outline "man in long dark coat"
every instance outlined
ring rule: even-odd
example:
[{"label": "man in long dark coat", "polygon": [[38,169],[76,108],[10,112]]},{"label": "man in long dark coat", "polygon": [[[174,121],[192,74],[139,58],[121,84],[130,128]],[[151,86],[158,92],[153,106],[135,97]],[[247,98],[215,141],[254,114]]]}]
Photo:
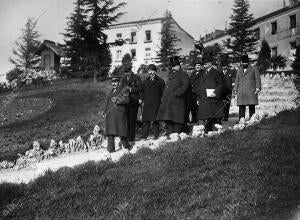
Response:
[{"label": "man in long dark coat", "polygon": [[199,86],[200,80],[200,78],[203,72],[202,62],[201,59],[197,59],[194,64],[195,66],[195,70],[191,73],[190,77],[191,85],[191,92],[189,93],[188,102],[188,116],[191,112],[192,120],[191,118],[191,123],[195,123],[198,121],[197,118],[198,107],[197,100],[197,96],[196,91]]},{"label": "man in long dark coat", "polygon": [[228,121],[229,116],[229,112],[231,103],[233,87],[235,80],[236,75],[236,71],[230,68],[228,62],[228,60],[226,56],[223,56],[220,62],[224,79],[224,84],[225,82],[224,89],[223,101],[224,105],[224,113],[225,115],[223,119],[224,121]]},{"label": "man in long dark coat", "polygon": [[198,120],[205,120],[205,133],[207,133],[213,129],[213,125],[217,123],[220,119],[224,117],[223,101],[222,101],[224,85],[222,74],[220,71],[212,67],[213,58],[209,54],[203,57],[203,61],[205,70],[201,75],[199,81],[199,85],[196,91],[198,97],[198,101],[199,107],[197,116]]},{"label": "man in long dark coat", "polygon": [[157,76],[156,71],[157,73],[157,69],[154,64],[150,64],[148,67],[149,77],[143,81],[142,92],[142,98],[144,103],[142,116],[143,126],[143,139],[147,138],[149,134],[150,124],[152,122],[153,131],[154,135],[154,139],[157,139],[159,135],[159,121],[156,120],[160,104],[161,104],[161,100],[163,92],[165,87],[165,83],[163,79]]},{"label": "man in long dark coat", "polygon": [[129,95],[128,116],[128,140],[132,143],[135,139],[135,132],[136,128],[137,116],[139,105],[140,94],[142,89],[142,81],[139,76],[138,76],[131,71],[132,67],[131,64],[128,64],[124,66],[124,70],[125,76],[122,80],[122,84],[129,90]]},{"label": "man in long dark coat", "polygon": [[126,148],[130,150],[132,147],[129,143],[127,138],[128,134],[128,130],[127,126],[128,122],[127,117],[127,109],[129,101],[129,94],[127,89],[120,83],[121,77],[119,76],[112,76],[112,89],[109,94],[106,101],[104,110],[103,115],[105,118],[105,136],[106,134],[108,144],[107,149],[110,153],[115,152],[115,144],[114,139],[116,136],[120,137],[122,145]]},{"label": "man in long dark coat", "polygon": [[249,106],[249,117],[251,118],[252,115],[255,114],[255,105],[258,105],[258,95],[261,90],[261,80],[259,72],[257,67],[249,65],[249,60],[248,55],[243,55],[241,59],[242,59],[242,66],[237,72],[237,74],[234,86],[234,93],[237,93],[237,104],[239,107],[239,117],[240,119],[245,117],[246,106]]},{"label": "man in long dark coat", "polygon": [[179,57],[173,57],[170,61],[172,68],[169,75],[169,80],[167,81],[165,89],[163,95],[161,104],[158,113],[157,119],[166,122],[167,130],[166,134],[168,138],[170,133],[181,133],[186,122],[186,97],[188,89],[190,85],[190,80],[187,74],[181,70],[180,66]]}]

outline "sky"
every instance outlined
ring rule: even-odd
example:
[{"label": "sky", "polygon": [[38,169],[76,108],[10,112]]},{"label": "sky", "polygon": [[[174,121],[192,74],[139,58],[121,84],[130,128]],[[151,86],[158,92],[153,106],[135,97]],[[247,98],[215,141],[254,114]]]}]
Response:
[{"label": "sky", "polygon": [[[21,36],[21,31],[28,17],[39,18],[36,29],[41,35],[40,40],[48,39],[59,43],[63,43],[63,38],[61,34],[66,27],[66,19],[74,9],[74,4],[75,0],[0,0],[0,28],[1,32],[0,39],[0,81],[3,81],[3,75],[13,67],[8,60],[12,54],[12,50],[15,46],[15,41]],[[196,39],[205,34],[211,32],[215,29],[224,29],[226,25],[230,22],[229,18],[232,12],[233,0],[123,0],[127,5],[120,10],[126,13],[120,18],[119,22],[131,21],[144,19],[161,17],[166,9],[170,10],[175,20],[189,33]],[[283,0],[250,0],[250,12],[256,18],[281,8],[283,4]],[[120,0],[115,0],[116,3],[122,1]]]}]

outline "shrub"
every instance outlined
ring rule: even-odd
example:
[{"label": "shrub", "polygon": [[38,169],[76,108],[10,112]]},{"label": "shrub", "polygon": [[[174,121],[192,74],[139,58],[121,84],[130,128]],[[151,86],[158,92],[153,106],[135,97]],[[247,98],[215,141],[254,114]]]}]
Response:
[{"label": "shrub", "polygon": [[13,69],[7,72],[6,77],[6,79],[9,81],[7,82],[11,82],[19,77],[22,73],[23,72],[16,68]]},{"label": "shrub", "polygon": [[10,85],[8,83],[4,82],[1,83],[0,81],[0,93],[6,92],[11,90],[12,89]]}]

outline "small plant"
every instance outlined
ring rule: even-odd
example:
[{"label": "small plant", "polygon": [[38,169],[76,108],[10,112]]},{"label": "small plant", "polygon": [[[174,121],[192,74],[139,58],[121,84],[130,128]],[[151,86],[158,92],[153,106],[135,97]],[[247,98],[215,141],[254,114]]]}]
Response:
[{"label": "small plant", "polygon": [[279,68],[283,69],[284,68],[287,66],[286,61],[287,63],[287,58],[281,55],[276,55],[272,57],[271,60],[271,66],[273,70],[274,71],[275,71]]}]

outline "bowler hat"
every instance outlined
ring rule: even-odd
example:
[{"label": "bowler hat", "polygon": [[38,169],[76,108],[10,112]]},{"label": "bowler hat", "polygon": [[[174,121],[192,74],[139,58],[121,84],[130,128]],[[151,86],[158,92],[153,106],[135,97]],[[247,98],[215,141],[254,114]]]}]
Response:
[{"label": "bowler hat", "polygon": [[110,74],[110,79],[114,81],[117,80],[118,80],[124,77],[124,75],[121,70],[120,68],[116,69]]},{"label": "bowler hat", "polygon": [[130,62],[126,62],[124,63],[123,64],[123,70],[124,72],[128,72],[131,71],[132,67],[132,63]]},{"label": "bowler hat", "polygon": [[202,66],[203,62],[203,61],[201,57],[197,57],[194,61],[194,65],[199,64],[201,64]]},{"label": "bowler hat", "polygon": [[170,65],[173,67],[177,65],[180,65],[180,60],[178,56],[172,56],[174,57],[170,57]]},{"label": "bowler hat", "polygon": [[222,56],[220,59],[220,63],[221,67],[229,66],[228,65],[228,60],[227,56]]},{"label": "bowler hat", "polygon": [[213,56],[209,53],[204,53],[203,58],[203,64],[209,63],[214,61],[214,60]]},{"label": "bowler hat", "polygon": [[153,64],[149,64],[148,66],[148,70],[152,70],[157,71],[157,67]]},{"label": "bowler hat", "polygon": [[244,63],[249,63],[249,58],[247,54],[243,54],[241,58],[241,62]]}]

